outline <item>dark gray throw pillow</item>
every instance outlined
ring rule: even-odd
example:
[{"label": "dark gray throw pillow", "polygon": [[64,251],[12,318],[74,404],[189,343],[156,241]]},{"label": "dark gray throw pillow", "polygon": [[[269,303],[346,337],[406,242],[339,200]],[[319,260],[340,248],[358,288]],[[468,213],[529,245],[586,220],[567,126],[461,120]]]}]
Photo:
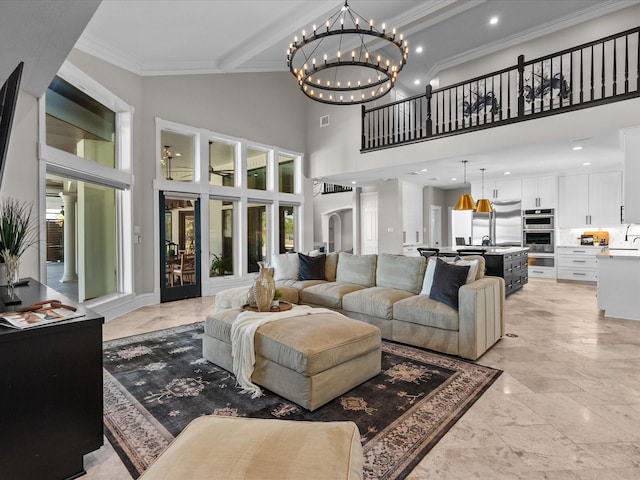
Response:
[{"label": "dark gray throw pillow", "polygon": [[461,286],[465,284],[467,276],[470,266],[461,266],[448,263],[438,258],[435,268],[433,282],[429,296],[431,298],[446,304],[457,310],[459,309],[458,292]]},{"label": "dark gray throw pillow", "polygon": [[298,252],[299,260],[299,273],[298,280],[325,280],[325,267],[326,257],[324,254],[312,257]]}]

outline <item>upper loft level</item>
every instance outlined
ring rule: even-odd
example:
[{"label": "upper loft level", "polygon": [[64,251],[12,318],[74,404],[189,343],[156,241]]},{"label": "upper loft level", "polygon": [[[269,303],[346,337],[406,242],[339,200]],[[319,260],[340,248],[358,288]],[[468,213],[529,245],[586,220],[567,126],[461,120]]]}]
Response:
[{"label": "upper loft level", "polygon": [[436,90],[427,85],[425,94],[368,109],[362,106],[361,152],[368,152],[480,130],[640,97],[640,26],[610,36],[531,60],[520,55],[513,66]]}]

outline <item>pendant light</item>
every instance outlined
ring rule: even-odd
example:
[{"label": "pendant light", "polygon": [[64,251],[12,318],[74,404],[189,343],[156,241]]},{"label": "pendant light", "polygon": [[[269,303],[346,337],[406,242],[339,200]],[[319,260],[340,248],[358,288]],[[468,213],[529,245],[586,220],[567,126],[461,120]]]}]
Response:
[{"label": "pendant light", "polygon": [[[457,210],[476,210],[476,206],[474,201],[470,193],[463,193],[458,199],[454,209]],[[463,188],[466,188],[466,166],[467,160],[463,160],[462,162],[464,166],[464,179]]]},{"label": "pendant light", "polygon": [[482,198],[478,199],[477,204],[476,213],[492,213],[492,208],[490,202],[484,195],[484,173],[485,169],[481,167],[482,177],[482,187],[481,191],[482,195]]}]

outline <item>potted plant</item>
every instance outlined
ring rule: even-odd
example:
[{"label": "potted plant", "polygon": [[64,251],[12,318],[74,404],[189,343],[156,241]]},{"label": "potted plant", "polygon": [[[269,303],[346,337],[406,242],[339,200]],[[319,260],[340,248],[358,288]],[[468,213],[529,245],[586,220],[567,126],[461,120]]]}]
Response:
[{"label": "potted plant", "polygon": [[278,289],[276,288],[274,291],[274,297],[272,303],[272,307],[279,307],[279,302],[282,297],[282,292]]},{"label": "potted plant", "polygon": [[22,202],[12,198],[5,198],[0,203],[0,259],[6,268],[6,272],[2,280],[5,280],[9,288],[8,294],[11,296],[13,292],[13,283],[19,278],[19,262],[20,258],[27,248],[33,245],[37,242],[38,238],[37,221],[32,217],[32,203]]}]

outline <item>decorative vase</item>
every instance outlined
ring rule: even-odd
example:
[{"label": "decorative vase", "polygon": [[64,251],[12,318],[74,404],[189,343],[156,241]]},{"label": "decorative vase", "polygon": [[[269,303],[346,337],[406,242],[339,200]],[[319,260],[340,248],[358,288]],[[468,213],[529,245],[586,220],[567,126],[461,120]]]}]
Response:
[{"label": "decorative vase", "polygon": [[5,260],[6,274],[7,289],[7,293],[9,297],[13,298],[14,294],[14,284],[18,281],[19,277],[19,256],[13,254],[9,254],[6,250],[3,255]]},{"label": "decorative vase", "polygon": [[274,298],[275,288],[275,282],[269,271],[267,262],[262,261],[258,263],[260,269],[259,273],[254,281],[253,288],[256,304],[259,312],[266,312],[270,310],[272,302]]},{"label": "decorative vase", "polygon": [[256,300],[255,297],[254,286],[252,285],[249,289],[247,296],[247,304],[250,306],[248,307],[257,308]]}]

